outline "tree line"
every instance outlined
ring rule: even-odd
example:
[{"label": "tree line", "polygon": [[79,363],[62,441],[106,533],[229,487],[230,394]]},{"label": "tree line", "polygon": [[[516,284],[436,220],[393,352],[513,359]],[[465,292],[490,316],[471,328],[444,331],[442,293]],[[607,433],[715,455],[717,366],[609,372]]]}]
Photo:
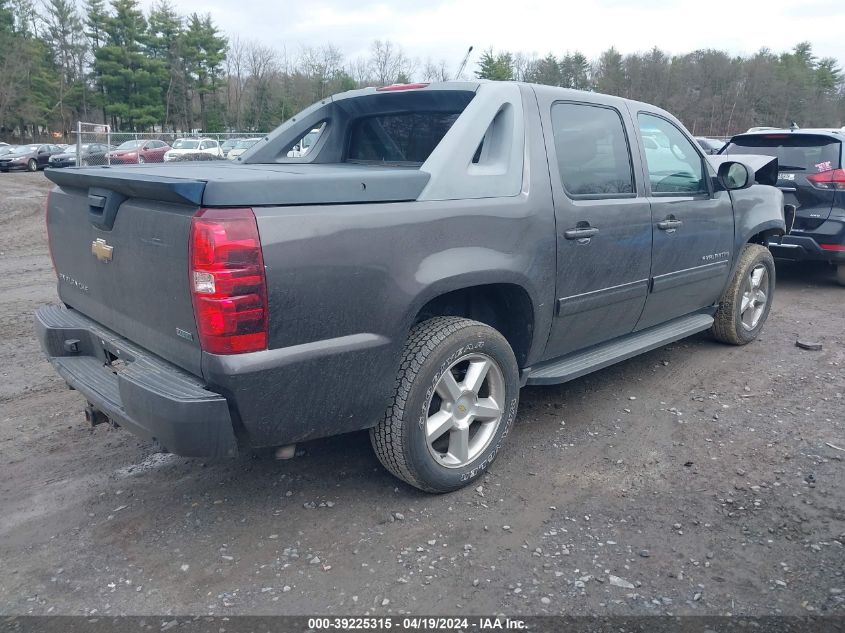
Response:
[{"label": "tree line", "polygon": [[828,57],[819,59],[813,53],[811,44],[803,41],[790,51],[778,53],[763,49],[750,56],[733,56],[720,50],[701,50],[679,55],[671,55],[656,47],[647,52],[624,55],[611,46],[592,62],[580,52],[569,52],[558,58],[552,53],[541,58],[520,53],[485,51],[480,60],[476,76],[494,80],[516,80],[599,92],[647,102],[672,112],[696,135],[728,136],[755,126],[790,126],[793,122],[802,127],[842,127],[845,123],[845,80],[837,60]]},{"label": "tree line", "polygon": [[[169,0],[160,0],[146,13],[135,0],[37,0],[0,0],[0,138],[34,139],[51,132],[67,137],[77,121],[104,122],[121,131],[267,131],[318,99],[343,90],[415,80],[438,81],[454,79],[454,65],[444,60],[414,60],[394,41],[375,40],[367,55],[353,60],[332,44],[279,49],[236,36],[228,38],[208,15],[181,15]],[[806,42],[787,52],[776,53],[766,49],[746,58],[711,49],[673,56],[657,48],[647,52],[624,55],[611,47],[593,61],[578,51],[542,57],[518,53],[485,51],[472,74],[490,80],[517,80],[603,92],[649,102],[675,113],[695,134],[726,135],[756,125],[842,126],[845,122],[845,80],[836,59],[816,57]]]}]

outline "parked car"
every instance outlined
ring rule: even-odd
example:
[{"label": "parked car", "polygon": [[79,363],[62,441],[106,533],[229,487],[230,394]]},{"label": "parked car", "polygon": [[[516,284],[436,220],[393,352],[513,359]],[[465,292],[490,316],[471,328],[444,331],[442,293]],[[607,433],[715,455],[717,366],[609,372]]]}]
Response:
[{"label": "parked car", "polygon": [[721,153],[727,156],[742,154],[770,155],[777,157],[779,169],[777,186],[783,191],[786,203],[796,207],[794,224],[788,235],[771,237],[768,245],[775,257],[793,260],[826,261],[836,266],[838,283],[845,286],[845,168],[845,129],[805,129],[766,130],[734,136]]},{"label": "parked car", "polygon": [[259,137],[257,138],[248,138],[239,140],[235,147],[230,151],[227,158],[233,160],[240,156],[248,149],[262,139]]},{"label": "parked car", "polygon": [[163,141],[155,139],[150,140],[130,140],[123,143],[107,154],[109,163],[124,164],[158,163],[163,162],[165,153],[170,150],[170,146]]},{"label": "parked car", "polygon": [[[91,144],[81,144],[81,166],[99,165],[103,165],[107,164],[107,154],[115,149],[105,144],[91,143]],[[60,168],[76,166],[77,156],[77,145],[71,145],[64,149],[62,153],[52,155],[49,160],[49,167]]]},{"label": "parked car", "polygon": [[321,132],[321,128],[316,128],[311,130],[290,149],[287,153],[287,157],[302,157],[307,155],[313,145],[317,140]]},{"label": "parked car", "polygon": [[718,139],[706,137],[696,137],[696,140],[706,154],[714,155],[719,153],[719,152],[725,145],[725,141]]},{"label": "parked car", "polygon": [[27,170],[33,172],[46,167],[51,156],[62,152],[63,150],[55,145],[45,144],[29,144],[16,146],[10,153],[0,156],[0,171],[5,172],[12,170]]},{"label": "parked car", "polygon": [[164,161],[169,161],[173,160],[178,156],[191,156],[203,154],[219,158],[223,158],[223,153],[217,140],[206,138],[182,138],[174,141],[172,147],[164,156]]},{"label": "parked car", "polygon": [[[181,455],[232,455],[243,449],[289,445],[313,438],[368,428],[376,454],[390,473],[425,491],[446,493],[482,477],[498,454],[515,420],[521,386],[561,383],[704,330],[725,343],[741,345],[756,339],[766,321],[775,288],[774,259],[764,244],[784,231],[783,194],[775,187],[755,184],[753,168],[738,160],[722,160],[717,170],[677,119],[659,108],[613,96],[511,82],[450,82],[350,91],[321,102],[286,122],[240,162],[194,163],[177,179],[171,167],[53,170],[46,222],[62,305],[39,307],[35,323],[42,349],[60,375],[86,398],[91,422],[110,420]],[[655,166],[643,146],[643,128],[666,138],[674,163]],[[322,122],[322,137],[304,157],[288,157],[288,152]]]},{"label": "parked car", "polygon": [[230,151],[236,147],[237,143],[244,139],[238,138],[230,138],[223,141],[220,145],[221,150],[224,158],[227,158]]}]

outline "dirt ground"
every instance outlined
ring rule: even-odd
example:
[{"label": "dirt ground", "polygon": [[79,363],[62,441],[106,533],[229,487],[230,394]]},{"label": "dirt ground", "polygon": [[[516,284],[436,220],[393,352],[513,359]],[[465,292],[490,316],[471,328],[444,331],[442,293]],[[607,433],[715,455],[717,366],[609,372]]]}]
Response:
[{"label": "dirt ground", "polygon": [[[515,430],[482,485],[444,496],[427,496],[393,479],[377,464],[365,432],[302,445],[305,454],[285,463],[263,454],[210,462],[165,455],[121,429],[84,426],[82,396],[68,389],[42,357],[31,328],[34,308],[58,300],[45,237],[43,210],[48,183],[42,174],[0,174],[0,614],[327,614],[362,613],[487,614],[845,614],[845,452],[826,445],[845,446],[845,293],[825,266],[780,265],[776,301],[760,340],[744,348],[722,346],[701,335],[561,386],[525,389]],[[823,343],[823,351],[804,351],[793,345],[799,336]]]}]

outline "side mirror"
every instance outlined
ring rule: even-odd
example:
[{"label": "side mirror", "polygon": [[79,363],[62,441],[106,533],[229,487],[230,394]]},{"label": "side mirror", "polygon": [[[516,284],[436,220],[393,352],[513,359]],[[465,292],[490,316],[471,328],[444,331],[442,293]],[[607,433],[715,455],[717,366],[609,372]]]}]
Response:
[{"label": "side mirror", "polygon": [[739,190],[748,188],[754,184],[754,173],[748,166],[741,162],[727,161],[718,166],[718,178],[723,187],[727,190]]}]

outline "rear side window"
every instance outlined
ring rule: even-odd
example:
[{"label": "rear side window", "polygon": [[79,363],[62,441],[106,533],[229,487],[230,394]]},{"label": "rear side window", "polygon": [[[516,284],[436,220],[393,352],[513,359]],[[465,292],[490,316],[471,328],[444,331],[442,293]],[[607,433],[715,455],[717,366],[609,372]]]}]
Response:
[{"label": "rear side window", "polygon": [[561,182],[567,193],[573,196],[601,196],[630,195],[634,193],[633,176],[629,146],[620,115],[612,108],[585,104],[557,103],[552,106],[551,112],[555,149]]},{"label": "rear side window", "polygon": [[841,168],[841,143],[835,139],[825,136],[789,133],[741,136],[734,137],[723,153],[737,155],[746,154],[776,156],[780,171],[803,171],[815,173]]},{"label": "rear side window", "polygon": [[371,163],[409,164],[419,165],[424,162],[440,142],[460,115],[460,112],[418,112],[378,115],[355,120],[351,127],[347,156],[347,160]]}]

